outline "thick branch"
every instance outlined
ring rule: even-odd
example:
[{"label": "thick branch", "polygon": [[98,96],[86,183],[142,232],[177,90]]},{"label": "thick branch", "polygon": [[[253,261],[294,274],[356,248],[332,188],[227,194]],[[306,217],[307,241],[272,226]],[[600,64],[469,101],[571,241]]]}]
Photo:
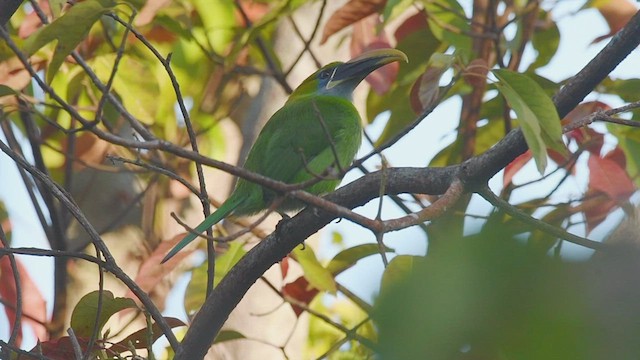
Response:
[{"label": "thick branch", "polygon": [[5,25],[10,19],[20,6],[22,2],[21,0],[0,0],[0,9],[3,9],[0,12],[0,26],[4,27]]}]

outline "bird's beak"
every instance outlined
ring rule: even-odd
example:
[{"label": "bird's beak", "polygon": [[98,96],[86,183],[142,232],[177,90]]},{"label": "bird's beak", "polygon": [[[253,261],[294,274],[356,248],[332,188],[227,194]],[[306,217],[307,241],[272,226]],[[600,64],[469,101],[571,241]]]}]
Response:
[{"label": "bird's beak", "polygon": [[407,56],[402,52],[398,50],[389,48],[390,49],[381,49],[369,51],[358,56],[335,68],[330,80],[326,86],[328,90],[342,83],[348,82],[357,84],[363,80],[368,75],[375,70],[387,64],[397,61],[403,61],[408,62]]}]

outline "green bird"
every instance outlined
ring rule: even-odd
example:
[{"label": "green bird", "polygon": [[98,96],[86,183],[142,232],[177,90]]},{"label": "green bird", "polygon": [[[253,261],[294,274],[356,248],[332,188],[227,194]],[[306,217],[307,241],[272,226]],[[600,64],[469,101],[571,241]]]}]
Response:
[{"label": "green bird", "polygon": [[[361,144],[362,128],[360,116],[352,103],[352,93],[359,83],[369,74],[383,65],[402,60],[407,61],[406,54],[394,49],[381,49],[365,53],[345,63],[337,62],[326,65],[307,78],[290,96],[285,105],[268,120],[250,151],[244,167],[248,170],[288,184],[302,183],[319,177],[324,179],[304,189],[310,193],[319,195],[333,191],[342,179],[335,176],[327,179],[328,175],[336,175],[351,164]],[[280,195],[269,189],[240,178],[229,198],[213,213],[188,234],[167,254],[162,263],[168,260],[202,233],[229,215],[240,216],[255,214],[268,208]],[[278,211],[289,211],[302,208],[304,203],[291,199],[285,199],[278,206]]]}]

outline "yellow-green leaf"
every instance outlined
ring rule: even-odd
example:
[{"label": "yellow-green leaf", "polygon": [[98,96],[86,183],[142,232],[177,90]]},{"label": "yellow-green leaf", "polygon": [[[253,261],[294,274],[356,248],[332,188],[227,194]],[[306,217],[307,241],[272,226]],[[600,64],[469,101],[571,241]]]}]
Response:
[{"label": "yellow-green leaf", "polygon": [[[205,262],[193,271],[191,280],[185,293],[184,302],[187,314],[195,313],[201,306],[206,298],[207,278],[207,263]],[[240,241],[233,241],[225,253],[215,258],[216,262],[214,280],[214,287],[218,285],[221,280],[238,261],[243,257],[246,252],[244,249],[244,242]]]},{"label": "yellow-green leaf", "polygon": [[63,15],[48,25],[39,29],[24,41],[24,51],[29,55],[33,54],[41,48],[52,41],[57,40],[56,48],[47,72],[47,82],[50,82],[64,60],[77,46],[85,37],[94,23],[104,14],[111,10],[117,3],[113,0],[88,0],[76,4]]},{"label": "yellow-green leaf", "polygon": [[415,260],[419,257],[407,255],[400,255],[395,257],[390,261],[383,274],[381,282],[381,291],[383,291],[393,284],[406,278],[410,275],[413,269]]},{"label": "yellow-green leaf", "polygon": [[465,11],[457,0],[423,0],[424,8],[428,15],[428,26],[437,39],[454,47],[458,55],[466,62],[470,56],[471,50],[471,37],[465,34],[471,27],[465,19]]},{"label": "yellow-green leaf", "polygon": [[246,338],[243,334],[237,331],[231,330],[223,330],[219,332],[214,341],[214,345],[219,343],[233,340],[244,339]]},{"label": "yellow-green leaf", "polygon": [[301,265],[305,277],[310,284],[319,290],[326,291],[335,294],[337,290],[335,280],[333,275],[327,268],[323,267],[317,259],[312,249],[308,246],[302,247],[298,246],[291,254],[297,262]]},{"label": "yellow-green leaf", "polygon": [[[109,291],[94,291],[83,296],[75,307],[72,314],[70,324],[75,333],[79,338],[90,337],[94,330],[97,321],[97,330],[100,336],[101,329],[112,315],[122,310],[130,308],[136,308],[135,302],[129,298],[115,298],[113,294]],[[98,307],[100,297],[102,301]],[[98,309],[101,312],[98,314]]]},{"label": "yellow-green leaf", "polygon": [[562,130],[559,117],[552,101],[538,84],[526,75],[502,69],[492,71],[499,80],[495,85],[515,112],[527,143],[533,154],[539,172],[543,174],[547,164],[547,146],[562,151]]},{"label": "yellow-green leaf", "polygon": [[[156,113],[159,102],[167,100],[160,97],[159,81],[156,74],[153,70],[157,63],[146,63],[131,57],[126,57],[121,60],[117,75],[114,79],[113,85],[113,89],[122,100],[125,107],[129,110],[132,115],[145,124],[153,124],[156,118]],[[112,72],[115,59],[115,54],[106,54],[108,55],[98,56],[91,62],[97,75],[106,82]],[[174,97],[171,101],[175,101]]]},{"label": "yellow-green leaf", "polygon": [[[361,244],[344,250],[339,253],[331,260],[327,266],[327,270],[335,276],[354,265],[358,261],[363,258],[369,256],[374,255],[379,253],[379,248],[378,244]],[[390,248],[384,248],[388,252],[393,252],[394,250]]]},{"label": "yellow-green leaf", "polygon": [[19,93],[15,91],[15,90],[8,86],[0,84],[0,97],[2,97],[12,95],[16,95]]},{"label": "yellow-green leaf", "polygon": [[414,1],[412,0],[387,0],[382,13],[384,22],[387,23],[395,19],[400,15],[407,12],[406,11],[409,7],[413,5]]}]

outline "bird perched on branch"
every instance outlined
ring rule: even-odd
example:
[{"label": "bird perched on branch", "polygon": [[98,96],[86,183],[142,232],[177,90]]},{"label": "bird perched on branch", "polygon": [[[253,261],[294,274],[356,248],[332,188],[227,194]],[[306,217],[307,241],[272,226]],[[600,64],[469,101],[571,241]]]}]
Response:
[{"label": "bird perched on branch", "polygon": [[[407,61],[406,54],[394,49],[381,49],[365,53],[345,63],[339,62],[328,64],[311,75],[291,94],[285,105],[272,116],[263,128],[249,153],[244,167],[248,170],[288,184],[304,183],[313,179],[322,179],[303,189],[313,194],[323,194],[333,191],[340,182],[344,169],[348,168],[360,147],[362,134],[361,119],[352,102],[352,93],[359,83],[369,74],[378,68],[396,61]],[[171,250],[162,261],[163,264],[202,233],[229,215],[240,216],[255,214],[268,208],[282,195],[262,186],[240,178],[229,198]],[[284,199],[278,206],[279,212],[303,208],[304,204],[294,199]]]}]

